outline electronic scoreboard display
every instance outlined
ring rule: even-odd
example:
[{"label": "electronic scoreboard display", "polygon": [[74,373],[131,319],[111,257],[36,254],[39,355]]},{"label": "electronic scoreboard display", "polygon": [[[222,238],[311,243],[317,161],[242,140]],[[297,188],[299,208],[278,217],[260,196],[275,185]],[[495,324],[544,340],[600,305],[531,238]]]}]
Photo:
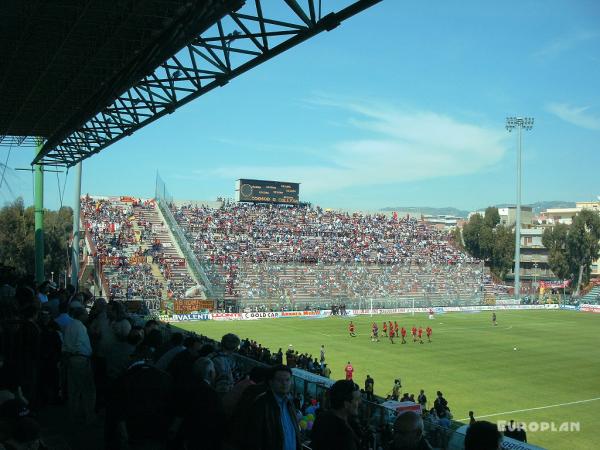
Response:
[{"label": "electronic scoreboard display", "polygon": [[292,204],[297,205],[299,202],[299,183],[259,180],[241,179],[236,182],[236,200],[240,202],[270,203],[287,204]]}]

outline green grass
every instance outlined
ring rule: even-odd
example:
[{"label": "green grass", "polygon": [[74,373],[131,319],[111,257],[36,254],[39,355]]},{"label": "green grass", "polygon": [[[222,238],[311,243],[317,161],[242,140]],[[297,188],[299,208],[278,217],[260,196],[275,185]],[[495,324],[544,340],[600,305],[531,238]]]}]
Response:
[{"label": "green grass", "polygon": [[[413,325],[433,328],[432,343],[391,344],[386,340],[373,344],[369,338],[371,318],[366,316],[352,318],[357,326],[358,337],[350,338],[347,332],[348,319],[336,317],[324,319],[281,319],[273,320],[181,323],[177,326],[219,339],[225,332],[234,332],[242,338],[248,337],[256,340],[274,351],[292,344],[296,350],[318,356],[321,343],[326,346],[326,359],[334,378],[342,378],[344,365],[350,360],[355,368],[354,379],[362,386],[367,373],[374,377],[376,394],[386,396],[391,390],[394,378],[401,377],[404,391],[416,394],[423,388],[432,404],[437,390],[443,391],[456,420],[467,418],[469,410],[474,410],[476,417],[591,399],[600,398],[600,315],[563,311],[498,311],[498,327],[491,326],[491,312],[438,314],[432,321],[425,314],[384,316],[374,316],[380,326],[383,320],[396,320],[408,329]],[[600,449],[600,433],[596,427],[600,409],[600,400],[587,402],[489,417],[490,421],[514,419],[523,422],[580,422],[580,432],[528,432],[528,442],[550,449]]]}]

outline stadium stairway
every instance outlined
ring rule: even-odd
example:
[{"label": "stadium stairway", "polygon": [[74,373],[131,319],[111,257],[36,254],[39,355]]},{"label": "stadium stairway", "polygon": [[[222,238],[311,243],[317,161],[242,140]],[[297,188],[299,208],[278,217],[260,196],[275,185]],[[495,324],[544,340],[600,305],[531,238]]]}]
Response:
[{"label": "stadium stairway", "polygon": [[[138,221],[146,221],[150,223],[152,228],[152,233],[161,243],[165,258],[185,258],[172,238],[168,228],[163,221],[156,206],[153,202],[150,207],[135,208],[134,213]],[[177,286],[186,286],[187,289],[195,284],[200,284],[188,270],[187,265],[182,267],[178,266],[173,266],[171,272],[170,281]],[[205,295],[201,291],[200,295],[193,296],[194,298],[201,299],[205,299]],[[190,277],[194,283],[189,283]]]},{"label": "stadium stairway", "polygon": [[582,297],[581,302],[582,303],[587,304],[591,304],[598,303],[600,300],[600,285],[597,285],[592,288],[586,295]]}]

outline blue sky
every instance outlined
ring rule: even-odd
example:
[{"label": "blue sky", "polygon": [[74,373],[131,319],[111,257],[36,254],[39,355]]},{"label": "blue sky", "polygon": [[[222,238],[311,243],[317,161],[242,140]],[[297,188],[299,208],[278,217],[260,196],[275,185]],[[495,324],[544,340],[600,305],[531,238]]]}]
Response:
[{"label": "blue sky", "polygon": [[[233,197],[235,180],[241,177],[301,182],[301,199],[326,207],[373,209],[389,206],[453,206],[468,210],[498,203],[515,202],[516,135],[504,131],[505,117],[511,115],[535,116],[535,128],[523,136],[523,201],[558,200],[590,200],[599,195],[600,137],[600,3],[595,1],[497,2],[460,1],[413,2],[385,1],[346,21],[332,32],[324,33],[254,69],[141,130],[84,162],[82,193],[152,197],[157,169],[176,199],[213,199],[219,196]],[[32,204],[32,179],[27,172],[8,172],[7,178],[12,194],[2,185],[0,202],[9,201],[19,195]],[[60,204],[59,185],[62,190],[65,175],[47,174],[45,205],[54,209]],[[9,167],[27,167],[32,158],[32,149],[12,150]],[[62,203],[73,205],[73,170],[69,171]],[[323,12],[335,10],[351,1],[323,1]],[[8,149],[1,147],[0,157],[4,163]]]}]

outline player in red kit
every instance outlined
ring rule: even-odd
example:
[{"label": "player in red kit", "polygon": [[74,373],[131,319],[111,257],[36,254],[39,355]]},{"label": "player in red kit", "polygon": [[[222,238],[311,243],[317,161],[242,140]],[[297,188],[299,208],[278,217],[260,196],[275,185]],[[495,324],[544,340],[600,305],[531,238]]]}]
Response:
[{"label": "player in red kit", "polygon": [[394,344],[394,342],[395,332],[393,327],[390,327],[389,332],[389,338],[392,344]]},{"label": "player in red kit", "polygon": [[384,320],[383,325],[383,334],[387,337],[388,333],[387,335],[387,324]]},{"label": "player in red kit", "polygon": [[401,329],[402,344],[406,344],[406,339],[405,341],[406,334],[406,330],[403,326]]},{"label": "player in red kit", "polygon": [[351,321],[348,327],[349,333],[351,337],[356,337],[355,330],[355,326],[352,321]]},{"label": "player in red kit", "polygon": [[417,330],[415,326],[413,326],[411,330],[411,333],[413,338],[413,342],[416,342],[416,336]]},{"label": "player in red kit", "polygon": [[395,335],[398,336],[399,334],[399,326],[397,322],[398,321],[394,321],[394,327]]},{"label": "player in red kit", "polygon": [[419,327],[418,330],[418,335],[420,343],[423,344],[422,336],[423,332],[423,331],[422,327]]},{"label": "player in red kit", "polygon": [[345,367],[346,380],[352,380],[353,374],[354,369],[349,360],[347,364]]},{"label": "player in red kit", "polygon": [[393,331],[394,329],[393,325],[391,321],[389,321],[389,325],[388,326],[389,332]]},{"label": "player in red kit", "polygon": [[431,343],[431,337],[432,331],[431,327],[428,326],[426,329],[427,339],[428,337],[428,342]]}]

